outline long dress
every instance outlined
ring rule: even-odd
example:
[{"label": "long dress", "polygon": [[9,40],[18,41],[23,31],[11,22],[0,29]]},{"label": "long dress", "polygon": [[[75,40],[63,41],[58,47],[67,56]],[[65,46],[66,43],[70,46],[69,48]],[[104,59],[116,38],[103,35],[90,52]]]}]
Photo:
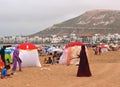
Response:
[{"label": "long dress", "polygon": [[20,72],[21,70],[21,64],[22,62],[20,58],[19,57],[19,52],[18,47],[16,47],[13,53],[13,66],[12,71],[15,72],[17,67],[17,63],[18,63],[19,69]]},{"label": "long dress", "polygon": [[90,70],[88,61],[86,51],[85,50],[85,46],[83,45],[81,49],[80,55],[79,56],[80,60],[78,69],[77,73],[77,77],[88,77],[92,75]]}]

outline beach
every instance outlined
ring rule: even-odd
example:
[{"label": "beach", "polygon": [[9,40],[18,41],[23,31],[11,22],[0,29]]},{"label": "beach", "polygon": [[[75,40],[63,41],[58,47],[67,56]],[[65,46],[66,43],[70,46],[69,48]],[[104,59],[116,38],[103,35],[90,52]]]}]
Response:
[{"label": "beach", "polygon": [[53,64],[54,65],[48,64],[43,64],[43,60],[44,56],[40,56],[41,64],[42,62],[42,67],[24,67],[22,72],[17,71],[15,75],[14,75],[10,78],[4,79],[0,79],[0,86],[9,87],[120,87],[120,76],[119,78],[120,72],[120,50],[116,51],[113,51],[105,52],[100,55],[94,55],[94,53],[93,49],[89,48],[88,50],[89,58],[89,64],[92,75],[91,77],[78,77],[76,76],[77,72],[78,66],[73,65],[65,66],[67,65]]}]

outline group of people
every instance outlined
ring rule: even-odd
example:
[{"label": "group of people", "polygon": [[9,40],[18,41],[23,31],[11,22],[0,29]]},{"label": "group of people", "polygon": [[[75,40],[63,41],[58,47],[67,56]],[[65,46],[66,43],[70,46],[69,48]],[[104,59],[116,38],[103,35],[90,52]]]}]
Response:
[{"label": "group of people", "polygon": [[55,64],[59,63],[59,58],[60,56],[58,55],[60,54],[55,51],[52,55],[52,53],[49,54],[48,58],[44,58],[44,64]]},{"label": "group of people", "polygon": [[[21,67],[22,68],[21,66],[22,62],[22,61],[19,56],[19,51],[18,46],[16,46],[13,52],[12,58],[13,62],[12,63],[7,59],[5,57],[5,49],[10,46],[3,46],[3,47],[0,51],[0,58],[1,60],[4,64],[4,66],[1,70],[1,78],[4,79],[2,78],[7,78],[9,76],[14,75],[14,74],[16,71],[17,67],[17,63],[18,63],[19,69],[19,71],[22,71]],[[11,71],[11,72],[9,75],[7,71],[10,69]],[[9,54],[10,56],[12,55],[10,54]]]},{"label": "group of people", "polygon": [[[88,62],[88,58],[87,58],[88,56],[87,56],[86,48],[85,45],[81,46],[81,51],[80,51],[80,54],[78,56],[80,58],[79,64],[78,65],[77,77],[89,77],[92,76],[91,71],[90,71],[89,62]],[[56,52],[53,54],[52,58],[51,56],[48,57],[48,59],[46,58],[44,59],[44,64],[54,64],[54,63],[58,63],[59,59],[57,59],[57,56],[55,56]],[[57,59],[57,60],[56,60]],[[56,62],[57,61],[57,62]]]},{"label": "group of people", "polygon": [[[4,67],[1,71],[1,76],[2,80],[4,78],[10,77],[8,76],[14,75],[14,74],[16,71],[17,67],[17,63],[18,63],[19,69],[19,71],[22,71],[22,66],[21,68],[22,61],[19,56],[19,50],[18,46],[15,47],[12,58],[13,58],[12,68],[11,65],[9,62],[10,61],[5,60],[4,55],[5,55],[4,51],[6,47],[3,46],[3,47],[0,53],[1,57],[1,59],[4,63]],[[78,55],[80,59],[80,61],[78,65],[77,77],[88,77],[92,76],[89,66],[89,64],[87,56],[86,49],[85,45],[83,45],[82,47],[81,45],[81,50],[79,55]],[[49,63],[50,64],[58,63],[57,59],[58,61],[59,59],[58,60],[55,52],[54,55],[53,54],[51,59],[51,55],[47,60],[45,57],[44,63],[47,64]],[[11,69],[11,73],[9,74],[8,75],[7,70],[8,70]]]}]

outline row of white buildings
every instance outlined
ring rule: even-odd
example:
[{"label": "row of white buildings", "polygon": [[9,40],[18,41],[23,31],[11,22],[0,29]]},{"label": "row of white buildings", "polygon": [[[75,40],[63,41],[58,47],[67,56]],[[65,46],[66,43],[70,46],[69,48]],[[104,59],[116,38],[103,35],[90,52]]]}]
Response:
[{"label": "row of white buildings", "polygon": [[96,34],[92,36],[82,36],[78,37],[77,35],[73,34],[72,33],[69,37],[64,35],[64,36],[51,35],[50,37],[44,37],[36,36],[32,37],[28,36],[1,36],[0,39],[0,44],[13,44],[27,42],[35,43],[39,44],[48,43],[67,43],[73,41],[78,41],[86,43],[96,43],[100,42],[105,43],[112,42],[116,43],[120,42],[120,34],[112,34],[104,35]]}]

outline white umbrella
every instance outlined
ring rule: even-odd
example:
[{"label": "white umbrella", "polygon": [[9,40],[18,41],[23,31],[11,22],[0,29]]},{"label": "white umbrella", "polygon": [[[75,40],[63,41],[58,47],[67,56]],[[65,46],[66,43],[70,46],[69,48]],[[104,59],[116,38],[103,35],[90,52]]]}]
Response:
[{"label": "white umbrella", "polygon": [[62,52],[63,50],[59,48],[56,48],[52,50],[53,52],[57,51],[58,52]]}]

